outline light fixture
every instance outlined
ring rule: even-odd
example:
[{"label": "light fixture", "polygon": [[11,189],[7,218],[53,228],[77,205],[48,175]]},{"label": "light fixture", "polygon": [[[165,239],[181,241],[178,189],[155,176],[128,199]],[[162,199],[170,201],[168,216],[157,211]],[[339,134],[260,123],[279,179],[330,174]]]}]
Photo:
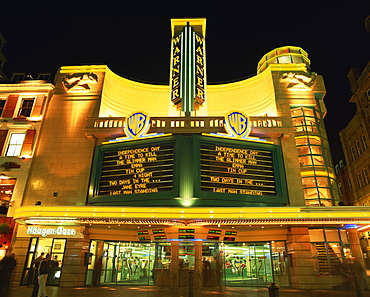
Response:
[{"label": "light fixture", "polygon": [[29,155],[23,155],[18,157],[22,159],[22,160],[29,159],[32,157]]}]

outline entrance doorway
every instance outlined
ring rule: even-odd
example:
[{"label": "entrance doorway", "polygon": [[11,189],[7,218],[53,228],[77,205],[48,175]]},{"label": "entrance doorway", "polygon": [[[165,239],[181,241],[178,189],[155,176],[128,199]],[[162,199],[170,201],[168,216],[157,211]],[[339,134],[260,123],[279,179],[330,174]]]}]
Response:
[{"label": "entrance doorway", "polygon": [[[177,269],[171,263],[174,257],[178,257],[178,283],[179,287],[188,286],[189,271],[196,269],[196,263],[202,266],[202,282],[204,287],[232,286],[264,286],[278,278],[279,283],[283,281],[288,284],[284,257],[285,251],[284,242],[234,242],[230,243],[218,242],[202,242],[201,251],[195,253],[194,243],[190,241],[183,241],[178,245],[174,245],[169,242],[158,242],[154,243],[132,242],[106,241],[92,240],[90,248],[90,256],[86,281],[86,285],[96,284],[117,285],[147,285],[170,286],[171,269]],[[173,253],[172,249],[178,249],[178,253]],[[276,258],[271,256],[276,254]]]},{"label": "entrance doorway", "polygon": [[21,280],[21,285],[26,285],[28,286],[34,283],[36,274],[35,267],[35,259],[41,255],[41,253],[44,253],[44,257],[48,254],[52,255],[52,260],[46,284],[49,285],[59,285],[61,277],[62,267],[67,239],[51,238],[37,238],[35,237],[30,239],[29,245],[24,268]]},{"label": "entrance doorway", "polygon": [[255,243],[226,243],[220,246],[220,252],[222,253],[223,265],[223,277],[225,286],[259,286],[266,285],[273,281],[271,250],[270,243],[266,242],[259,242]]},{"label": "entrance doorway", "polygon": [[93,240],[91,244],[90,251],[91,258],[88,264],[88,270],[86,284],[89,285],[94,283],[94,272],[98,266],[100,270],[100,275],[99,284],[114,284],[147,285],[153,285],[153,273],[156,251],[155,244],[149,243],[115,242],[117,241],[104,241],[102,249],[102,256],[99,255],[98,246],[98,241]]}]

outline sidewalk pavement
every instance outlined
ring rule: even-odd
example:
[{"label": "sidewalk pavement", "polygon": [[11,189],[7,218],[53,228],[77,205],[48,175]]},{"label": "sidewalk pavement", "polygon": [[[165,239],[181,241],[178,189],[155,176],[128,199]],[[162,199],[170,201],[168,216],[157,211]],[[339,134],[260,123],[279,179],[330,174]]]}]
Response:
[{"label": "sidewalk pavement", "polygon": [[[55,287],[47,286],[48,297],[83,297],[87,296],[92,297],[140,297],[191,297],[187,288],[181,288],[176,291],[171,290],[168,288],[162,288],[154,286],[139,286],[135,287],[131,286],[92,287],[67,288],[63,287]],[[199,297],[203,296],[210,297],[242,296],[247,297],[269,297],[269,292],[267,287],[223,287],[221,291],[214,288],[211,289],[207,288],[200,292],[194,291],[192,297]],[[280,297],[353,297],[359,297],[354,290],[299,290],[284,288],[280,288],[279,293]],[[18,286],[10,288],[8,292],[0,291],[0,297],[31,297],[32,292],[32,288]],[[370,297],[370,292],[364,290],[362,297]]]}]

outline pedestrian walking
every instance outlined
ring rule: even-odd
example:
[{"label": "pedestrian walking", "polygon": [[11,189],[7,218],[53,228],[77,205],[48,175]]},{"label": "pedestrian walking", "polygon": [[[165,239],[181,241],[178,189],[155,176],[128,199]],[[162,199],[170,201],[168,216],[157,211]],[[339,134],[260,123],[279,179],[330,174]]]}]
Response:
[{"label": "pedestrian walking", "polygon": [[348,265],[349,269],[353,272],[356,273],[356,276],[362,289],[366,291],[369,291],[369,287],[367,283],[366,271],[365,269],[358,260],[354,257],[353,258],[352,256],[351,261]]},{"label": "pedestrian walking", "polygon": [[48,254],[40,263],[38,269],[38,281],[39,287],[37,297],[47,297],[46,284],[47,279],[50,269],[51,255]]},{"label": "pedestrian walking", "polygon": [[0,279],[0,289],[3,290],[9,290],[10,283],[11,277],[13,271],[16,266],[16,261],[14,252],[8,256],[4,257],[0,262],[0,273],[2,276]]},{"label": "pedestrian walking", "polygon": [[56,254],[52,260],[51,259],[50,266],[50,270],[49,272],[48,279],[47,283],[49,284],[53,284],[55,281],[55,275],[57,272],[59,268],[59,262],[58,257]]},{"label": "pedestrian walking", "polygon": [[38,271],[38,267],[40,263],[44,258],[45,253],[43,252],[41,252],[40,256],[36,258],[33,262],[33,264],[28,273],[28,280],[27,285],[30,286],[31,284],[35,286],[36,285],[37,287],[38,283],[37,276]]}]

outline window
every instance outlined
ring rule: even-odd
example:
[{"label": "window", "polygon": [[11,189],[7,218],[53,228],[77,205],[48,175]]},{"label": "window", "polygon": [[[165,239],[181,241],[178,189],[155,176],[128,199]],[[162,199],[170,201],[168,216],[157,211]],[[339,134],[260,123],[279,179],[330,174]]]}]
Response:
[{"label": "window", "polygon": [[356,140],[356,146],[359,157],[362,153],[360,144],[358,140]]},{"label": "window", "polygon": [[343,192],[342,185],[341,183],[338,183],[338,187],[340,196],[343,196]]},{"label": "window", "polygon": [[341,274],[341,267],[343,262],[346,258],[351,256],[350,246],[348,238],[345,230],[332,229],[326,228],[321,228],[317,229],[309,229],[309,233],[312,253],[314,255],[315,263],[314,261],[315,269],[318,274]]},{"label": "window", "polygon": [[12,80],[13,81],[20,81],[25,79],[26,74],[24,73],[13,73]]},{"label": "window", "polygon": [[361,137],[364,148],[364,150],[367,150],[368,147],[367,142],[365,135],[366,134],[362,134]]},{"label": "window", "polygon": [[336,166],[335,164],[335,171],[337,175],[340,173],[339,167],[338,163]]},{"label": "window", "polygon": [[20,155],[23,144],[25,137],[25,133],[11,133],[9,142],[6,153],[6,156],[18,156]]},{"label": "window", "polygon": [[7,100],[1,100],[0,98],[0,117],[2,115],[6,101]]},{"label": "window", "polygon": [[3,178],[1,179],[0,180],[0,206],[7,208],[8,208],[11,200],[12,200],[12,196],[16,182],[16,179],[14,178]]},{"label": "window", "polygon": [[355,161],[356,159],[355,151],[353,146],[349,149],[351,150],[352,160]]},{"label": "window", "polygon": [[350,191],[353,192],[353,186],[351,178],[348,178],[348,183]]},{"label": "window", "polygon": [[50,79],[50,73],[39,73],[38,76],[38,80],[42,80],[49,81]]},{"label": "window", "polygon": [[18,116],[30,117],[34,102],[35,99],[33,98],[24,98],[22,101],[21,105],[18,111]]},{"label": "window", "polygon": [[367,168],[364,168],[363,171],[363,173],[365,184],[369,184],[369,177],[368,173]]},{"label": "window", "polygon": [[363,182],[362,177],[360,173],[357,173],[357,178],[359,186],[359,188],[362,188],[363,186]]}]

